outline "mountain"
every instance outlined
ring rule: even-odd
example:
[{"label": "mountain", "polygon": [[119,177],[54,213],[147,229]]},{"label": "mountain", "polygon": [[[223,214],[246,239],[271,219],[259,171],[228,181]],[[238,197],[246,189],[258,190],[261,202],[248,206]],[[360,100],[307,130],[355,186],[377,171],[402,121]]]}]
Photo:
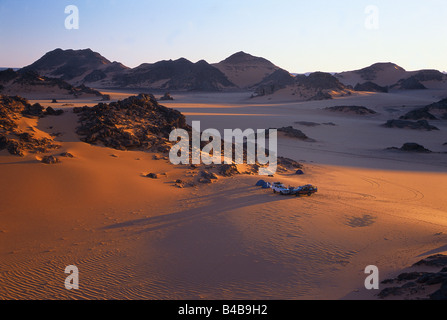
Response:
[{"label": "mountain", "polygon": [[216,64],[212,65],[220,70],[230,81],[240,88],[247,89],[259,84],[267,77],[271,75],[276,71],[281,69],[266,59],[260,57],[256,57],[241,51]]},{"label": "mountain", "polygon": [[400,80],[408,77],[409,75],[407,71],[401,67],[393,63],[377,63],[368,67],[358,70],[339,73],[335,74],[335,75],[340,81],[346,85],[356,86],[358,84],[362,84],[366,82],[372,82],[378,85],[383,87],[390,86],[396,84]]},{"label": "mountain", "polygon": [[26,71],[34,71],[41,75],[55,78],[59,78],[68,82],[74,85],[87,84],[105,84],[116,74],[128,69],[127,67],[118,62],[112,62],[90,49],[80,50],[67,50],[57,49],[47,53],[41,58],[32,64],[22,69]]},{"label": "mountain", "polygon": [[112,78],[116,86],[124,88],[147,88],[157,90],[176,90],[199,91],[218,91],[226,89],[235,89],[236,87],[221,71],[209,64],[204,60],[194,63],[186,59],[182,58],[177,60],[162,61],[152,64],[143,64],[133,69],[121,73]]},{"label": "mountain", "polygon": [[259,83],[256,86],[256,94],[262,96],[272,94],[277,91],[293,85],[295,84],[295,77],[288,72],[282,69],[278,69],[273,73],[265,78]]},{"label": "mountain", "polygon": [[338,73],[334,75],[345,85],[350,85],[362,89],[361,92],[368,88],[373,89],[372,91],[385,91],[380,88],[388,88],[396,90],[410,90],[433,89],[447,89],[447,76],[438,70],[427,70],[407,71],[401,67],[393,63],[377,63],[359,70]]}]

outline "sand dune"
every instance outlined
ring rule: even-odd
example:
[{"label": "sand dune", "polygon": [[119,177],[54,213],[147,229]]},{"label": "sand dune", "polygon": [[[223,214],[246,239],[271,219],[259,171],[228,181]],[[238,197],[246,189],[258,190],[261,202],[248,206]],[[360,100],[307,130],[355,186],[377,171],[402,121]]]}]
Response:
[{"label": "sand dune", "polygon": [[[394,274],[420,260],[422,256],[446,251],[447,163],[445,154],[416,154],[388,153],[384,148],[410,141],[420,142],[431,150],[443,151],[445,121],[436,123],[441,132],[418,132],[387,129],[379,126],[393,114],[404,114],[409,108],[435,102],[436,91],[415,97],[414,93],[361,95],[349,98],[305,103],[249,100],[249,94],[173,94],[176,100],[165,104],[187,114],[187,121],[201,120],[203,128],[264,128],[289,126],[300,121],[336,124],[300,128],[317,142],[305,142],[288,138],[279,138],[279,154],[303,162],[305,175],[283,174],[267,179],[291,185],[316,184],[320,192],[312,197],[282,197],[254,186],[260,176],[246,175],[222,178],[210,185],[185,188],[175,187],[175,181],[191,179],[196,173],[187,166],[175,167],[165,160],[154,160],[151,153],[120,151],[82,143],[75,133],[76,115],[68,111],[59,117],[48,117],[28,123],[43,135],[60,132],[56,139],[63,147],[53,153],[71,152],[75,158],[61,158],[61,164],[44,165],[32,154],[19,158],[0,152],[2,202],[0,206],[0,299],[7,299],[373,299],[375,293],[362,290],[367,265],[378,265],[382,278]],[[338,105],[362,105],[379,113],[364,117],[327,112],[323,108]],[[66,265],[76,265],[80,272],[80,291],[68,291],[64,287]],[[67,101],[56,105],[69,111],[73,106],[94,105],[95,101]],[[150,172],[166,174],[155,180],[143,177]],[[117,99],[127,94],[115,93],[111,99]]]}]

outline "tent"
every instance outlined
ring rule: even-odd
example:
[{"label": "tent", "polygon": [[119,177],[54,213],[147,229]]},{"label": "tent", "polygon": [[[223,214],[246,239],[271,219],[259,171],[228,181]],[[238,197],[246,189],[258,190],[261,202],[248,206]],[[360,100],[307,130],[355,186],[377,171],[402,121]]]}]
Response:
[{"label": "tent", "polygon": [[263,180],[261,180],[257,182],[256,185],[257,186],[262,187],[264,189],[270,188],[271,187],[270,183],[267,182]]},{"label": "tent", "polygon": [[263,189],[267,189],[271,187],[271,184],[267,182],[262,186]]},{"label": "tent", "polygon": [[301,170],[297,170],[296,173],[298,175],[302,175],[305,173]]},{"label": "tent", "polygon": [[267,183],[263,180],[259,180],[256,184],[256,186],[260,186],[261,187],[265,185]]}]

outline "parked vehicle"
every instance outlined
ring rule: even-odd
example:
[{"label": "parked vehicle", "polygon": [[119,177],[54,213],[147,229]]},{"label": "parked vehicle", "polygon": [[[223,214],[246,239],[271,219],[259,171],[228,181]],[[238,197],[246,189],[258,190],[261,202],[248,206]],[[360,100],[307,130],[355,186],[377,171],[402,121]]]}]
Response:
[{"label": "parked vehicle", "polygon": [[279,193],[283,195],[289,195],[291,194],[291,190],[293,190],[293,188],[289,188],[285,186],[285,185],[280,182],[274,182],[271,187],[274,193]]},{"label": "parked vehicle", "polygon": [[310,196],[318,192],[318,188],[315,186],[309,184],[307,185],[298,187],[292,191],[292,194],[294,194],[297,196],[306,195]]},{"label": "parked vehicle", "polygon": [[310,184],[298,187],[297,188],[293,187],[287,187],[283,184],[280,182],[274,182],[271,187],[274,193],[279,193],[282,195],[293,195],[297,196],[306,195],[310,196],[318,192],[318,188],[317,187]]}]

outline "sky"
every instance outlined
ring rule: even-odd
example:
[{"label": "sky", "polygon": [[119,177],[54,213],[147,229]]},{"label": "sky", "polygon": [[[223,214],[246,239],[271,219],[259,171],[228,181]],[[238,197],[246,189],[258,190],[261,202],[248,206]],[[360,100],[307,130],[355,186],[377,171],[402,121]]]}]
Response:
[{"label": "sky", "polygon": [[[276,65],[289,71],[299,73],[319,71],[336,72],[360,69],[377,62],[393,62],[408,70],[430,69],[447,70],[447,40],[447,1],[443,0],[337,0],[162,0],[0,0],[0,67],[21,67],[31,64],[47,52],[57,48],[68,49],[81,49],[90,48],[112,61],[118,61],[129,67],[135,67],[141,64],[183,57],[194,62],[204,59],[210,63],[216,63],[239,51],[266,58]],[[75,5],[79,11],[79,29],[67,29],[64,22],[70,14],[64,13],[67,5]]]}]

